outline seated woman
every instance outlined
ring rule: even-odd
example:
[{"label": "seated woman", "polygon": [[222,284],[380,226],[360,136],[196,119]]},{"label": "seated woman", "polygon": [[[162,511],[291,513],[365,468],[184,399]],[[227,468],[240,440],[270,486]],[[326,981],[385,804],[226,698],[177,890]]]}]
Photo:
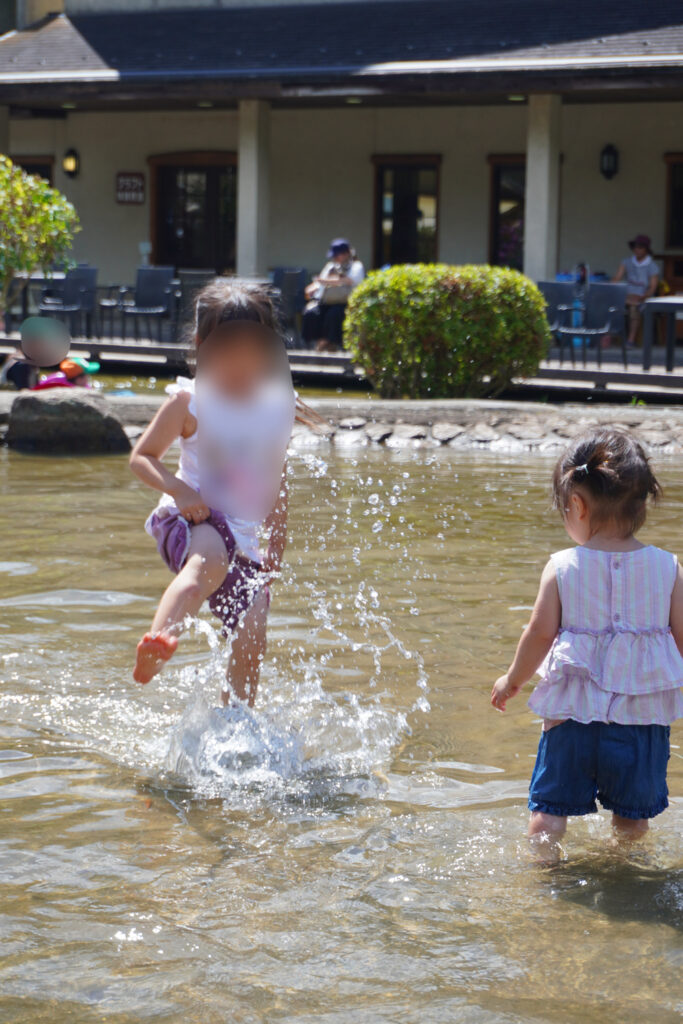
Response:
[{"label": "seated woman", "polygon": [[635,345],[642,320],[642,306],[645,300],[656,295],[659,279],[659,271],[652,257],[651,240],[647,235],[639,234],[628,243],[633,255],[623,261],[613,279],[615,283],[625,280],[628,286],[626,301],[629,321],[627,345]]},{"label": "seated woman", "polygon": [[347,240],[340,238],[332,241],[327,254],[327,263],[306,289],[306,297],[309,301],[303,315],[302,332],[303,339],[308,347],[315,347],[317,351],[336,351],[342,348],[342,331],[347,301],[354,287],[362,281],[366,271]]}]

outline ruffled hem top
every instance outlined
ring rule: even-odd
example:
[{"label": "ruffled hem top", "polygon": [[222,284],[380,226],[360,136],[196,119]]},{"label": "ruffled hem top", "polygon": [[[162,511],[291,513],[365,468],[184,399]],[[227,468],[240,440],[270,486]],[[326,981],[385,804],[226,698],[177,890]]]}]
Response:
[{"label": "ruffled hem top", "polygon": [[627,552],[608,552],[578,546],[552,555],[563,613],[560,631],[539,672],[541,680],[529,699],[530,708],[544,718],[610,722],[625,724],[669,724],[683,715],[683,660],[669,627],[671,596],[678,569],[677,556],[651,545]]}]

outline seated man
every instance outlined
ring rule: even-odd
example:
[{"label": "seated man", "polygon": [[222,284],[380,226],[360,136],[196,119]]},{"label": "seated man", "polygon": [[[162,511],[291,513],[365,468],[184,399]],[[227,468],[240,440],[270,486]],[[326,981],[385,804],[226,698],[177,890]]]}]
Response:
[{"label": "seated man", "polygon": [[629,287],[626,299],[629,321],[627,345],[635,345],[642,319],[642,306],[644,301],[656,294],[659,280],[659,271],[652,257],[650,236],[639,234],[628,243],[633,255],[623,261],[613,279],[615,283],[625,281]]},{"label": "seated man", "polygon": [[305,343],[310,347],[315,346],[317,351],[334,351],[342,348],[342,331],[347,301],[354,287],[362,281],[366,271],[346,239],[334,239],[330,245],[327,255],[327,263],[306,289],[306,297],[309,301],[303,315],[302,334]]}]

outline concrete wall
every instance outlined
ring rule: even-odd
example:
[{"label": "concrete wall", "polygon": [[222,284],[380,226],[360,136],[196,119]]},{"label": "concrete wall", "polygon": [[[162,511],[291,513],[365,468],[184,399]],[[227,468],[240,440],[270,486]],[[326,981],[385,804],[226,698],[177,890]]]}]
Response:
[{"label": "concrete wall", "polygon": [[[365,263],[371,263],[374,191],[372,154],[441,153],[440,259],[456,262],[485,262],[488,252],[489,210],[489,153],[524,153],[526,142],[526,108],[520,104],[502,107],[451,107],[365,110],[361,108],[309,111],[273,110],[271,134],[269,264],[301,264],[313,270],[320,266],[330,237],[349,236]],[[626,253],[625,240],[640,231],[652,234],[655,250],[664,248],[666,170],[662,154],[682,150],[683,103],[573,105],[562,109],[562,166],[559,268],[570,268],[582,259],[596,269],[613,271]],[[200,149],[237,150],[237,113],[199,110],[193,113],[72,114],[64,121],[16,120],[11,121],[11,153],[56,155],[56,183],[75,203],[85,227],[77,240],[75,257],[99,263],[102,281],[130,281],[138,261],[138,243],[149,238],[149,199],[143,208],[115,204],[114,178],[116,171],[148,171],[147,156],[170,151]],[[600,149],[611,141],[620,151],[620,172],[610,183],[601,177],[598,166]],[[81,174],[74,182],[64,178],[58,166],[64,150],[73,145],[81,154]]]}]

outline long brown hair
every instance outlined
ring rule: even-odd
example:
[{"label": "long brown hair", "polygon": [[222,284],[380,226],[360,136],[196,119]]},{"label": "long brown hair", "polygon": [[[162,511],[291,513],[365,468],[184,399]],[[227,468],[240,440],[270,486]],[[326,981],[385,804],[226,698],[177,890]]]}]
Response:
[{"label": "long brown hair", "polygon": [[[200,290],[195,299],[195,314],[188,362],[194,363],[197,348],[222,323],[238,321],[248,321],[260,324],[277,334],[284,347],[284,338],[275,303],[267,285],[235,279],[216,279]],[[327,432],[329,425],[327,421],[296,396],[296,421],[320,432]]]}]

